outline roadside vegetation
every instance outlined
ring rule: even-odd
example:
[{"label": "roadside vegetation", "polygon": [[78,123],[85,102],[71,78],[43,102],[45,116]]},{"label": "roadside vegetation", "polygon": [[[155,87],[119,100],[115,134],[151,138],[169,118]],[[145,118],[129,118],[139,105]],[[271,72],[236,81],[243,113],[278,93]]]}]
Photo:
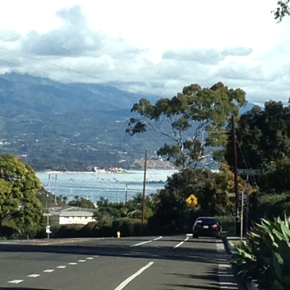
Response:
[{"label": "roadside vegetation", "polygon": [[243,280],[247,281],[256,280],[260,288],[258,289],[283,290],[290,289],[290,275],[289,271],[290,267],[290,232],[289,228],[290,224],[290,217],[284,216],[282,220],[280,217],[274,218],[272,222],[264,218],[252,228],[246,242],[237,245],[232,256],[233,265],[237,273]]}]

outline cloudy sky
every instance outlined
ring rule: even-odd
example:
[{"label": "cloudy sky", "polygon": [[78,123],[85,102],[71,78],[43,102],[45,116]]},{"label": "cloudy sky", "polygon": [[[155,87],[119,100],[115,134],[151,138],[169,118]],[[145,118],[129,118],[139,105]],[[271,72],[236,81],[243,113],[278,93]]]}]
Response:
[{"label": "cloudy sky", "polygon": [[123,90],[153,94],[171,98],[185,86],[195,83],[207,88],[220,81],[231,88],[242,88],[247,92],[247,101],[262,104],[270,99],[287,102],[290,94],[290,17],[284,19],[282,23],[277,24],[271,12],[277,5],[277,0],[182,0],[176,1],[166,0],[109,0],[103,1],[81,0],[52,0],[48,1],[30,0],[11,0],[0,2],[0,74],[15,71],[50,78],[63,82],[109,82],[119,86]]}]

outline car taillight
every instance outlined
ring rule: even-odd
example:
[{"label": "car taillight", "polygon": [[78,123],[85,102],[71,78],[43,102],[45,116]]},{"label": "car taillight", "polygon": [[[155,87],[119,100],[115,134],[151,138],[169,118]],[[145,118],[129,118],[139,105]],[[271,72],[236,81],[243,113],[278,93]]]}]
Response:
[{"label": "car taillight", "polygon": [[218,225],[215,224],[212,226],[213,230],[218,230]]}]

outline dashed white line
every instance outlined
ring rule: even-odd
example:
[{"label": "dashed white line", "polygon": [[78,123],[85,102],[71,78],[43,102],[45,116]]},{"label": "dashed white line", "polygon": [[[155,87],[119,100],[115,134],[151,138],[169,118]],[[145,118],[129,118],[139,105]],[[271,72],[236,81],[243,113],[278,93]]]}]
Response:
[{"label": "dashed white line", "polygon": [[87,261],[85,260],[78,260],[78,262],[79,262],[83,263]]},{"label": "dashed white line", "polygon": [[161,236],[152,240],[156,241],[163,238],[163,236]]},{"label": "dashed white line", "polygon": [[125,288],[127,284],[128,284],[134,279],[147,269],[155,263],[153,262],[149,262],[148,264],[140,269],[135,273],[122,282],[118,287],[113,290],[121,290]]},{"label": "dashed white line", "polygon": [[148,241],[145,241],[131,246],[131,247],[135,247],[141,245],[152,242],[152,240]]},{"label": "dashed white line", "polygon": [[50,273],[54,271],[54,269],[47,269],[42,272]]},{"label": "dashed white line", "polygon": [[17,284],[23,282],[23,280],[11,280],[13,281],[8,281],[8,283]]},{"label": "dashed white line", "polygon": [[39,274],[29,274],[31,275],[27,275],[27,277],[34,278],[38,277],[41,275]]},{"label": "dashed white line", "polygon": [[185,242],[183,241],[181,242],[175,246],[173,247],[176,248],[180,246]]},{"label": "dashed white line", "polygon": [[175,246],[173,247],[176,248],[180,246],[190,238],[188,237],[186,237],[186,239]]},{"label": "dashed white line", "polygon": [[63,269],[67,267],[68,266],[59,266],[56,268]]},{"label": "dashed white line", "polygon": [[74,262],[70,262],[70,263],[67,264],[69,265],[74,265],[78,264]]},{"label": "dashed white line", "polygon": [[85,259],[89,260],[93,260],[95,258],[91,257],[88,257]]}]

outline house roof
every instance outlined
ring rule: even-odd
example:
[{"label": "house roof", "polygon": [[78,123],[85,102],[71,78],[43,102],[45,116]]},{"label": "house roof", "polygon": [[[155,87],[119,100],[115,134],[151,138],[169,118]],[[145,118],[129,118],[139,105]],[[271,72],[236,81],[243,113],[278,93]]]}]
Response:
[{"label": "house roof", "polygon": [[93,215],[93,213],[92,212],[82,211],[58,211],[56,212],[52,211],[50,212],[53,216],[68,217],[92,217]]}]

